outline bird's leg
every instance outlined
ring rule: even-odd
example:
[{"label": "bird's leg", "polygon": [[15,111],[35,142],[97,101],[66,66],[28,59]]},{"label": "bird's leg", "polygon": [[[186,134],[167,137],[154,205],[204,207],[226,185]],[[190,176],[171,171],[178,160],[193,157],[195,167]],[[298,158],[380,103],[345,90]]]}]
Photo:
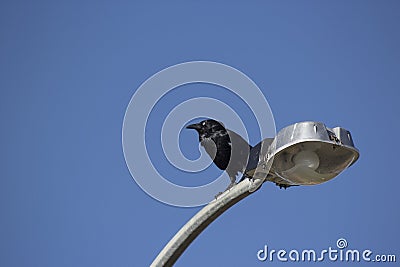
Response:
[{"label": "bird's leg", "polygon": [[228,186],[223,192],[219,192],[215,197],[216,200],[220,195],[229,190],[234,186],[237,184],[236,181],[236,177],[233,177],[233,179],[231,178],[230,177],[231,181],[231,182]]},{"label": "bird's leg", "polygon": [[231,188],[237,184],[235,180],[232,181],[231,179],[231,182],[225,190],[224,192],[230,190]]}]

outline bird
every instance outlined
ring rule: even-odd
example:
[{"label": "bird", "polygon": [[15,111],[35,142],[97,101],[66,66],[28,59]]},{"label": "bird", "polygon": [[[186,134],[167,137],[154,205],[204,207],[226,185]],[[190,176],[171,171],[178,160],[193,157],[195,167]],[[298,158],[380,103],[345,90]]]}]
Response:
[{"label": "bird", "polygon": [[[259,155],[263,144],[270,145],[274,138],[267,138],[260,142],[256,146],[252,146],[238,134],[232,130],[226,129],[223,123],[212,119],[207,119],[197,123],[188,125],[186,128],[196,130],[199,136],[199,141],[216,166],[220,169],[226,171],[230,179],[230,183],[225,190],[226,191],[232,188],[236,183],[236,177],[240,172],[242,175],[239,182],[247,178],[251,179],[253,173],[259,162]],[[280,182],[282,181],[272,181],[278,186],[285,189],[291,186]]]},{"label": "bird", "polygon": [[199,136],[199,141],[216,166],[220,169],[226,171],[230,179],[230,183],[225,191],[233,187],[236,183],[236,178],[239,173],[244,173],[246,169],[250,153],[252,147],[238,134],[233,131],[226,129],[222,123],[212,119],[208,119],[194,124],[189,125],[185,128],[196,130]]}]

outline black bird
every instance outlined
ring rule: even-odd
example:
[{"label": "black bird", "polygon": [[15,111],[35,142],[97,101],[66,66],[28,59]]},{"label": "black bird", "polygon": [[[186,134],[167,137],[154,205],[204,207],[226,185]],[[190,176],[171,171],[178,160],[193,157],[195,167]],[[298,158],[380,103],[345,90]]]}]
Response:
[{"label": "black bird", "polygon": [[[238,173],[243,173],[240,181],[252,177],[251,170],[253,170],[257,167],[262,143],[265,145],[270,145],[274,138],[267,138],[253,147],[246,142],[242,137],[233,131],[226,129],[222,123],[211,119],[207,119],[195,124],[188,125],[186,128],[191,129],[195,129],[199,135],[199,141],[218,168],[226,171],[230,179],[230,183],[225,191],[229,189],[236,184],[236,177]],[[286,188],[291,186],[279,180],[272,180],[275,184],[281,188]]]},{"label": "black bird", "polygon": [[191,129],[195,129],[199,135],[199,141],[218,168],[226,171],[230,178],[230,183],[226,190],[227,190],[236,184],[236,177],[238,173],[244,174],[249,157],[251,147],[241,136],[234,132],[225,128],[222,123],[211,119],[209,119],[200,122],[200,123],[188,125],[186,128]]}]

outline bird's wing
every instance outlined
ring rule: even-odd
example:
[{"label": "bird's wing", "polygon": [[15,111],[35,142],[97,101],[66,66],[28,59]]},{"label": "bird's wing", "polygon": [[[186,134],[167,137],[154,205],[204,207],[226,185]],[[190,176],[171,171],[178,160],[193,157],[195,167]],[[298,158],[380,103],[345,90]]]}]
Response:
[{"label": "bird's wing", "polygon": [[233,131],[229,130],[227,130],[227,131],[229,135],[231,148],[231,156],[229,164],[226,170],[229,176],[234,177],[240,172],[240,173],[244,173],[245,170],[247,165],[251,147],[246,140],[245,140],[238,134]]}]

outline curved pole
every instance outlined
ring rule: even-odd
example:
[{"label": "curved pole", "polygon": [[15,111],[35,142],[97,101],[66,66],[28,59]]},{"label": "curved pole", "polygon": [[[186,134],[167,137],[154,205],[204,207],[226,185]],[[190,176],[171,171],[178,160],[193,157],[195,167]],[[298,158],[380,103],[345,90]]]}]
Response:
[{"label": "curved pole", "polygon": [[249,179],[246,179],[241,182],[226,192],[225,192],[215,200],[212,201],[191,218],[175,235],[163,249],[155,259],[151,265],[151,267],[166,266],[172,266],[190,244],[208,225],[229,208],[258,189],[264,181],[258,179],[254,181],[250,181]]}]

